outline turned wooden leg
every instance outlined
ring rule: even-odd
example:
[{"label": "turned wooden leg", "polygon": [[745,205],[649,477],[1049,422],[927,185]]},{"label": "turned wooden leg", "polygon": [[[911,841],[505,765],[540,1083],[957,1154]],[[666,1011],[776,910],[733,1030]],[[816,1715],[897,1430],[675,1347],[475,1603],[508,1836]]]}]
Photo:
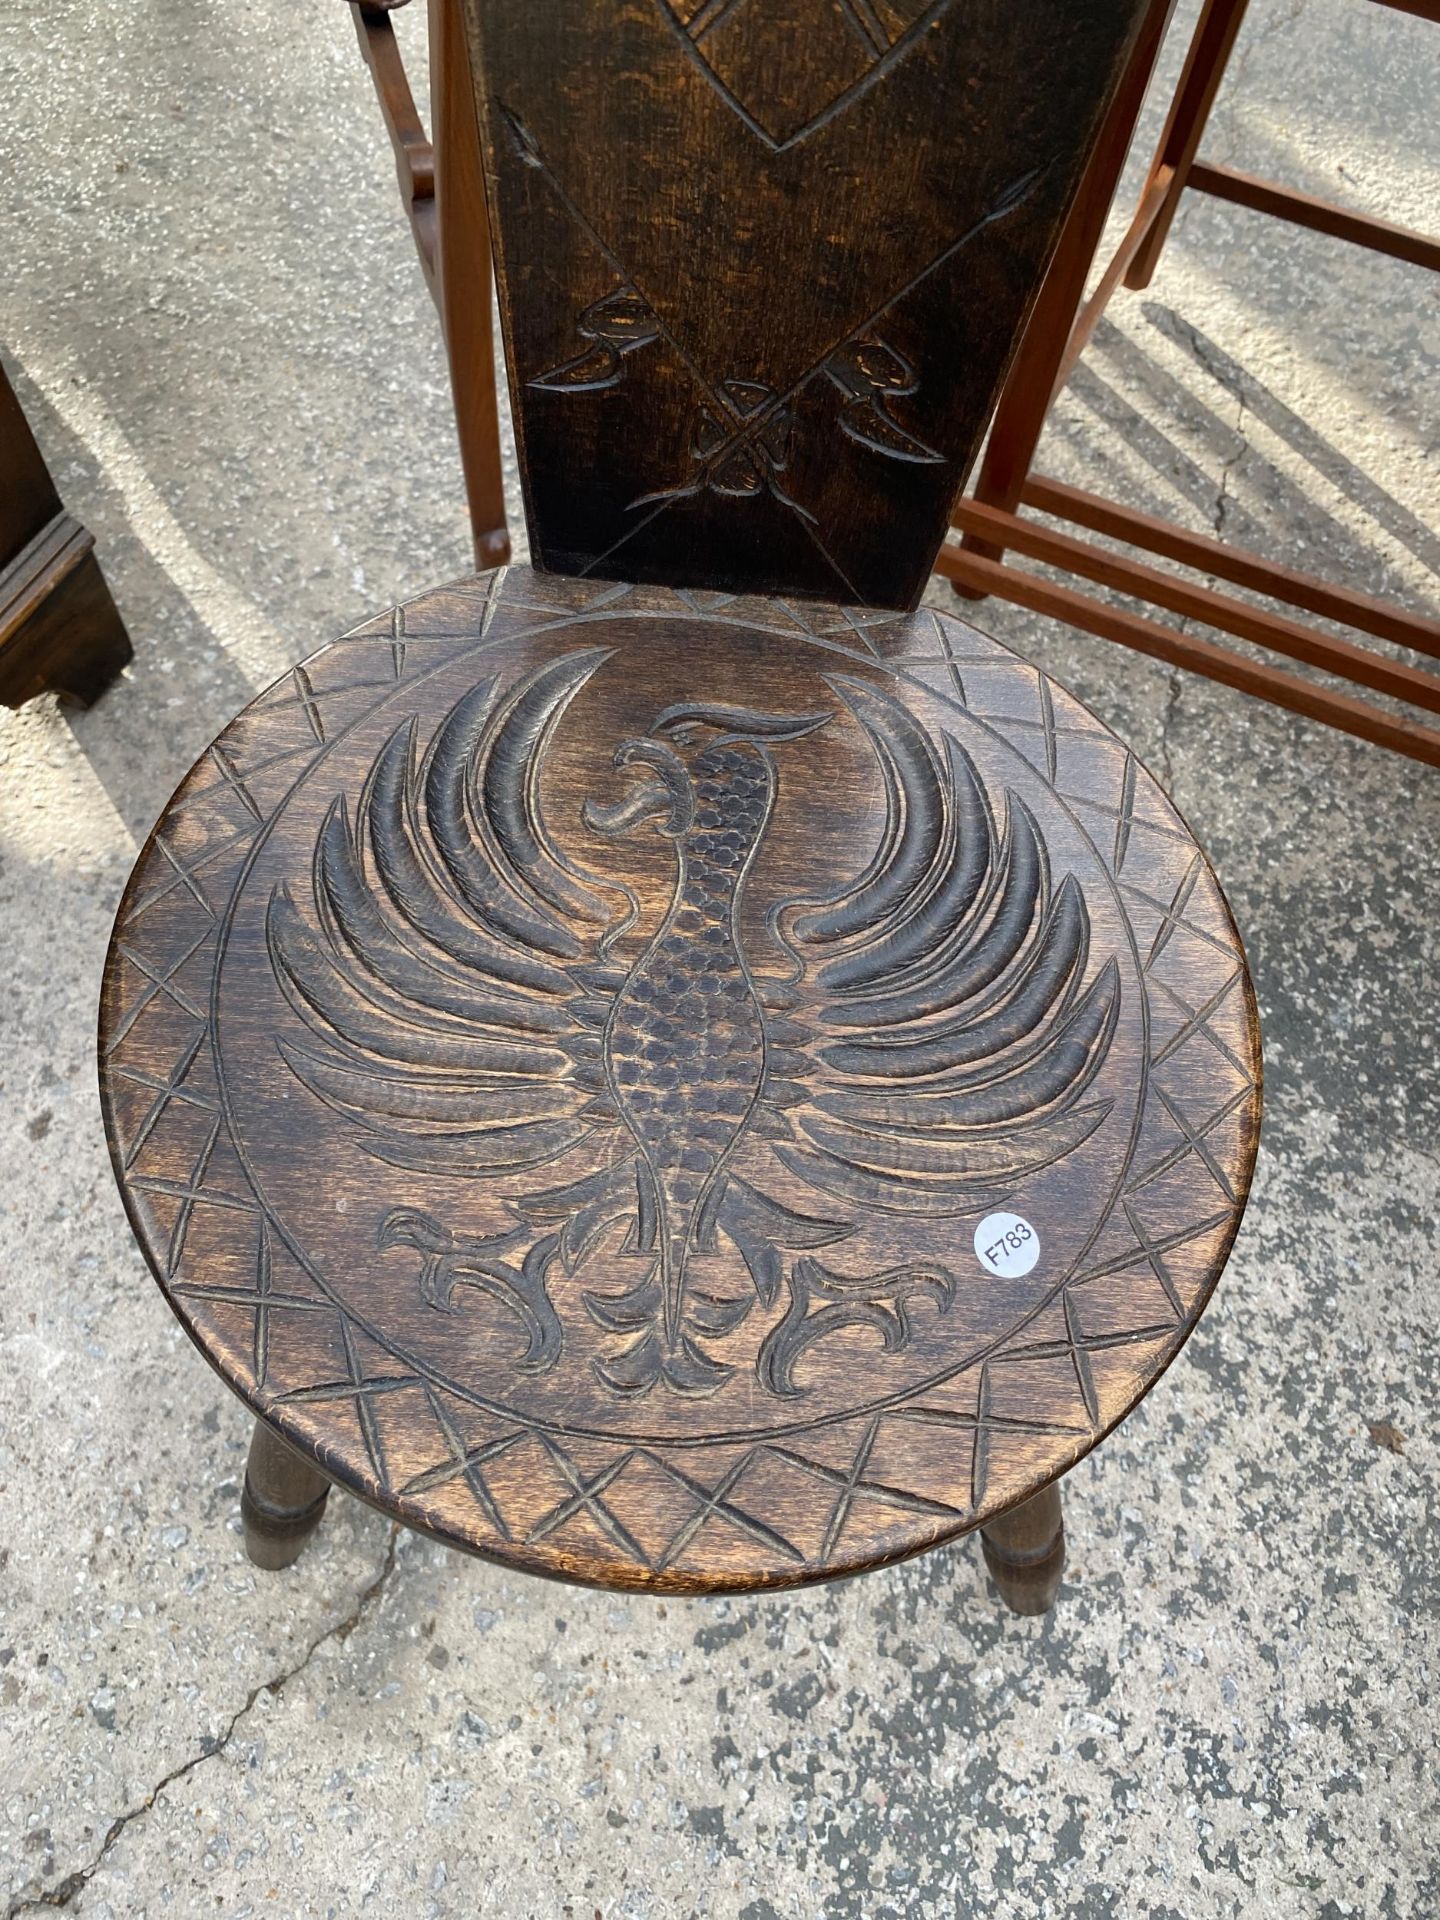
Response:
[{"label": "turned wooden leg", "polygon": [[1013,1612],[1024,1615],[1039,1615],[1051,1609],[1058,1591],[1065,1558],[1063,1522],[1058,1484],[1052,1483],[1036,1495],[1007,1512],[982,1530],[982,1544],[986,1564],[1002,1598]]},{"label": "turned wooden leg", "polygon": [[269,1571],[292,1565],[320,1521],[331,1485],[321,1472],[289,1447],[265,1421],[256,1419],[242,1495],[242,1510],[247,1551],[253,1563]]}]

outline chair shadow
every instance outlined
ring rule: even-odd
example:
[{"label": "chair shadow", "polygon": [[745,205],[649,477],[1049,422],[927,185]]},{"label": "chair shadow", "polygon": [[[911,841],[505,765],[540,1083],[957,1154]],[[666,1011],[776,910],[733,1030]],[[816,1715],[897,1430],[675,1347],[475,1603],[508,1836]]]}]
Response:
[{"label": "chair shadow", "polygon": [[[1440,609],[1440,589],[1432,596],[1396,573],[1392,556],[1326,509],[1310,488],[1274,464],[1245,436],[1113,323],[1102,319],[1088,358],[1073,373],[1066,390],[1087,413],[1110,429],[1173,491],[1191,506],[1211,533],[1286,565],[1297,546],[1321,557],[1321,578],[1394,601],[1426,616]],[[1166,335],[1188,350],[1199,367],[1232,393],[1243,394],[1246,409],[1283,438],[1312,469],[1357,506],[1440,581],[1440,542],[1407,510],[1182,317],[1167,310]],[[1076,460],[1095,462],[1096,452],[1076,430],[1053,421]],[[1171,436],[1180,425],[1215,454],[1213,462],[1203,465]],[[1243,458],[1246,494],[1265,503],[1260,512],[1230,489],[1229,476]],[[1129,397],[1094,364],[1098,356],[1139,399]],[[1134,503],[1154,512],[1153,499]]]},{"label": "chair shadow", "polygon": [[1435,533],[1323,437],[1207,335],[1168,306],[1146,301],[1140,309],[1148,322],[1178,344],[1189,349],[1205,373],[1227,391],[1301,458],[1440,579],[1440,534]]}]

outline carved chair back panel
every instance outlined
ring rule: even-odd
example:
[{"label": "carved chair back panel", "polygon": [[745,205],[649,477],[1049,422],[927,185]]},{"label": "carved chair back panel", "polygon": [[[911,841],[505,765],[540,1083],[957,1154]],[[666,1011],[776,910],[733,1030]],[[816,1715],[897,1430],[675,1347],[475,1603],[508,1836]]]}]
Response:
[{"label": "carved chair back panel", "polygon": [[466,0],[493,215],[506,343],[534,556],[549,571],[904,607],[917,601],[1141,13],[1144,0],[572,0]]}]

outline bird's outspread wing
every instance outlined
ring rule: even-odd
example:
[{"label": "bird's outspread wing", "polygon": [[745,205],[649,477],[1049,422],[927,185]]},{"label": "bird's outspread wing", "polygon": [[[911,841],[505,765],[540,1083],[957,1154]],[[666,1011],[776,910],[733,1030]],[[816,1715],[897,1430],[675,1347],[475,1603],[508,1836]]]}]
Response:
[{"label": "bird's outspread wing", "polygon": [[608,1129],[623,1146],[600,1066],[601,1031],[621,974],[605,964],[604,953],[635,912],[628,890],[584,874],[561,854],[546,830],[538,800],[539,769],[548,741],[571,700],[608,655],[589,648],[550,662],[502,693],[494,676],[477,684],[450,711],[422,756],[414,720],[399,724],[378,753],[354,811],[337,798],[318,834],[313,866],[313,925],[283,886],[270,899],[266,933],[276,979],[311,1038],[278,1042],[288,1066],[312,1093],[364,1129],[366,1151],[393,1164],[425,1171],[504,1175],[554,1162],[596,1133]]},{"label": "bird's outspread wing", "polygon": [[1089,911],[1075,877],[1054,878],[1037,823],[1019,795],[1007,791],[999,823],[971,757],[949,732],[933,740],[898,701],[869,682],[839,674],[826,677],[866,732],[884,782],[888,808],[879,846],[866,867],[828,898],[793,902],[772,913],[772,928],[797,961],[798,982],[773,994],[793,1074],[797,1050],[810,1064],[797,1085],[779,1073],[767,1087],[772,1149],[791,1172],[854,1207],[937,1217],[985,1210],[1003,1200],[1018,1181],[1073,1150],[1101,1124],[1109,1103],[1084,1100],[1102,1064],[1119,1012],[1121,979],[1113,957],[1091,971]]}]

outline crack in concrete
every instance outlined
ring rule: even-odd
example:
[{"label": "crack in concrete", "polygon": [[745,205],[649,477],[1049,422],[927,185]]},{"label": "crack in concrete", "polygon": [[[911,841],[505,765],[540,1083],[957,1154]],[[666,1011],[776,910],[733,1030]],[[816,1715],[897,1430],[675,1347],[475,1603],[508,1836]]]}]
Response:
[{"label": "crack in concrete", "polygon": [[1170,737],[1172,724],[1177,713],[1182,691],[1182,671],[1177,667],[1171,669],[1165,707],[1162,713],[1158,753],[1167,793],[1173,790],[1174,774]]},{"label": "crack in concrete", "polygon": [[1248,449],[1248,440],[1245,430],[1247,407],[1243,391],[1236,391],[1236,416],[1232,426],[1237,439],[1234,450],[1223,462],[1220,469],[1213,520],[1216,536],[1223,539],[1231,499],[1229,489],[1230,477],[1235,467]]},{"label": "crack in concrete", "polygon": [[[1233,499],[1230,488],[1231,476],[1250,446],[1246,429],[1248,406],[1245,392],[1232,367],[1218,364],[1207,339],[1180,314],[1170,314],[1173,324],[1172,337],[1178,336],[1192,356],[1221,389],[1233,395],[1236,411],[1232,425],[1234,448],[1223,460],[1218,471],[1215,500],[1210,514],[1215,538],[1223,540]],[[1168,791],[1174,779],[1170,745],[1171,727],[1177,713],[1182,690],[1181,670],[1173,669],[1162,722],[1158,755]],[[1181,621],[1181,630],[1188,630],[1188,621]],[[1213,575],[1209,584],[1217,584]]]},{"label": "crack in concrete", "polygon": [[1217,537],[1223,538],[1231,500],[1230,489],[1231,474],[1249,447],[1246,425],[1249,409],[1241,372],[1231,363],[1219,357],[1206,337],[1179,313],[1169,313],[1170,332],[1189,350],[1192,357],[1224,392],[1231,393],[1237,410],[1230,428],[1236,441],[1233,450],[1222,462],[1218,476],[1216,500],[1212,512],[1212,527]]},{"label": "crack in concrete", "polygon": [[4,1920],[17,1920],[22,1914],[66,1908],[101,1868],[124,1832],[147,1814],[168,1788],[226,1750],[241,1722],[250,1714],[262,1694],[280,1695],[284,1687],[305,1671],[322,1646],[331,1641],[345,1642],[377,1601],[395,1569],[400,1528],[392,1524],[384,1558],[378,1574],[361,1593],[348,1616],[312,1640],[300,1660],[279,1675],[255,1686],[230,1718],[219,1738],[207,1738],[200,1751],[167,1772],[138,1804],[117,1816],[111,1823],[98,1850],[88,1863],[68,1874],[52,1888],[36,1893],[23,1893],[6,1908]]}]

